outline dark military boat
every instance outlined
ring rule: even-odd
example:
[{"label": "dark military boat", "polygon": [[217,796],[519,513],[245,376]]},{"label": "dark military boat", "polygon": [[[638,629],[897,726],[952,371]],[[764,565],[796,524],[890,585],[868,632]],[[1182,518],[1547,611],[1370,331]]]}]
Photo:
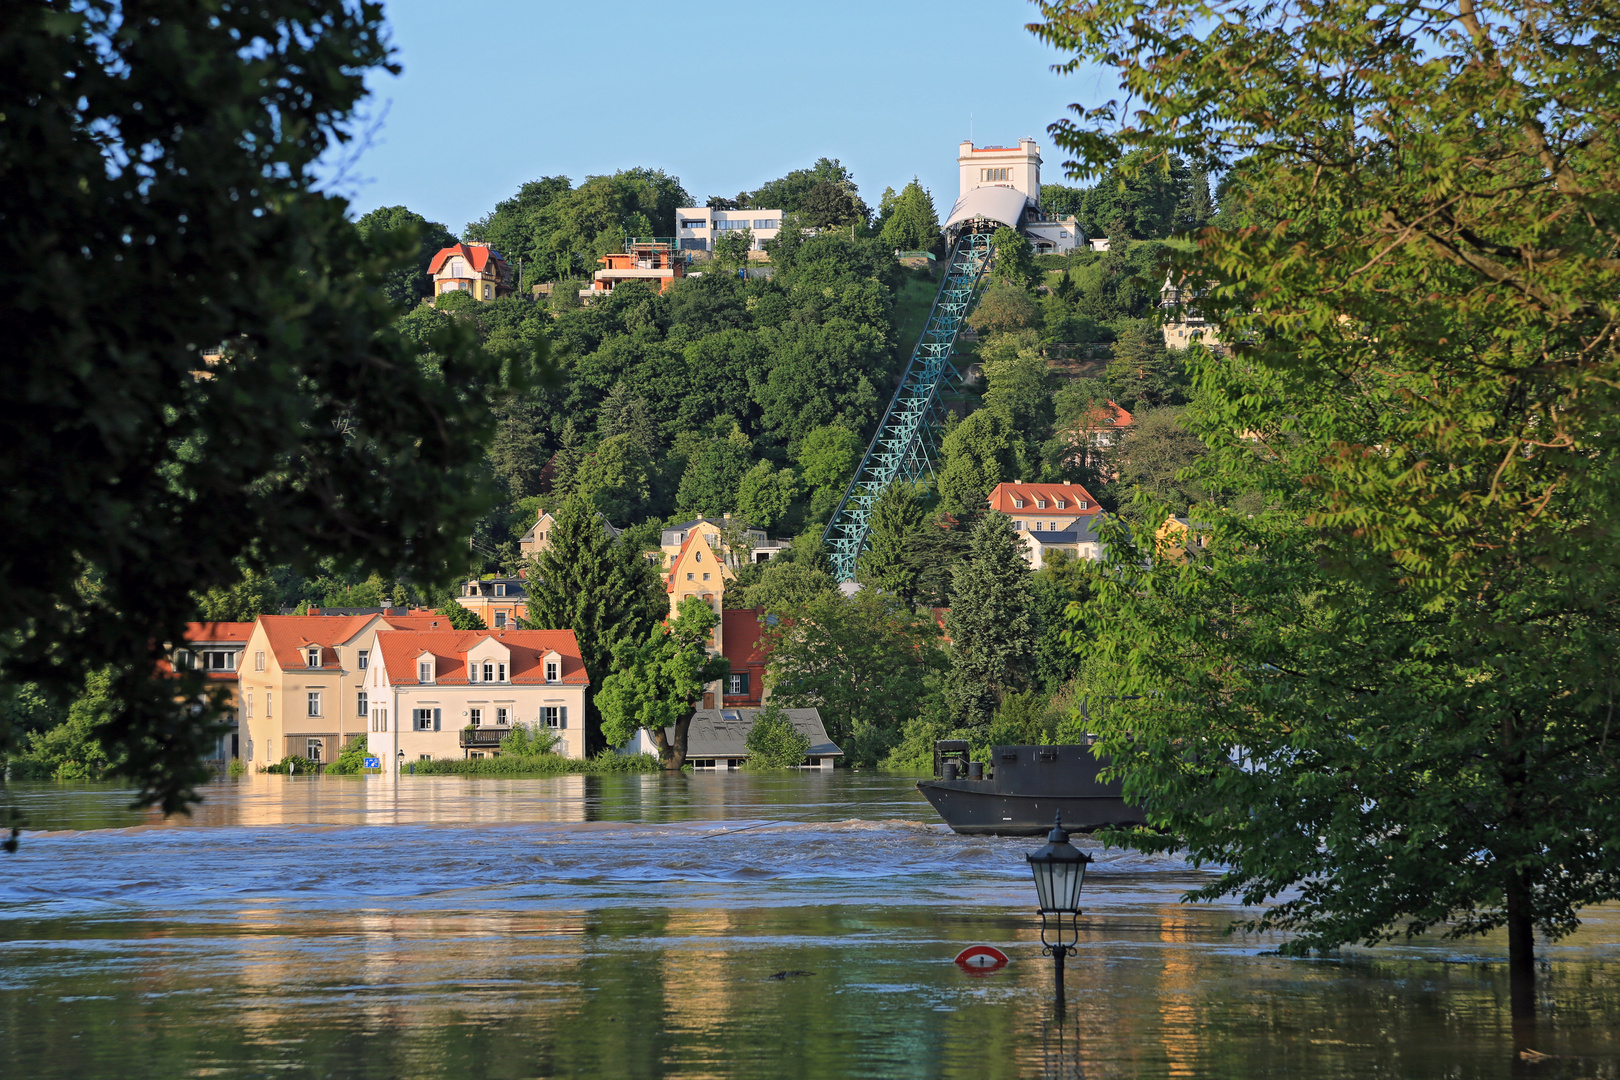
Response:
[{"label": "dark military boat", "polygon": [[1101,827],[1145,824],[1143,808],[1126,802],[1120,781],[1105,782],[1097,777],[1110,761],[1094,757],[1089,744],[994,746],[988,772],[980,762],[966,763],[967,742],[942,739],[935,747],[935,779],[919,781],[917,787],[956,833],[972,835],[1041,835],[1051,830],[1055,814],[1067,831],[1089,832]]}]

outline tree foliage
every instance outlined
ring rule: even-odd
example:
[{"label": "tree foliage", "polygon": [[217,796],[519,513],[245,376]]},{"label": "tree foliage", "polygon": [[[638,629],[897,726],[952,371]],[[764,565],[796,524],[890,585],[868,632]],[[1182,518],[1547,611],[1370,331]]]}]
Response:
[{"label": "tree foliage", "polygon": [[399,234],[398,243],[415,246],[415,258],[412,262],[386,272],[382,284],[384,295],[398,308],[405,311],[432,296],[433,283],[428,271],[431,259],[438,251],[457,243],[456,237],[442,224],[429,221],[401,205],[374,209],[357,220],[356,226],[364,237],[370,238],[375,234],[379,239],[388,234]]},{"label": "tree foliage", "polygon": [[[420,241],[393,232],[365,237],[346,220],[344,200],[315,191],[314,162],[343,143],[368,71],[389,66],[379,5],[275,0],[247,7],[165,5],[128,20],[126,7],[106,0],[15,9],[0,27],[0,54],[8,74],[0,91],[0,221],[6,222],[5,401],[11,444],[0,470],[7,528],[0,552],[0,632],[22,635],[5,659],[11,677],[73,686],[87,667],[110,666],[120,709],[108,715],[97,736],[146,801],[174,812],[191,801],[214,718],[177,708],[173,683],[153,681],[159,641],[179,639],[194,595],[284,563],[307,569],[320,554],[396,574],[440,578],[466,558],[460,523],[482,514],[491,494],[479,474],[490,425],[488,398],[504,367],[450,328],[434,341],[435,364],[419,364],[416,347],[388,329],[398,311],[379,290],[389,272],[417,263]],[[201,683],[179,688],[192,700]]]},{"label": "tree foliage", "polygon": [[882,224],[879,235],[883,243],[903,251],[931,251],[941,245],[941,228],[930,192],[923,188],[915,176],[895,198]]},{"label": "tree foliage", "polygon": [[975,525],[967,555],[955,567],[945,630],[951,641],[951,672],[947,682],[947,693],[953,716],[965,727],[986,726],[1007,693],[1022,691],[1029,685],[1033,672],[1037,630],[1033,615],[1029,568],[1009,518],[991,511]]},{"label": "tree foliage", "polygon": [[[668,607],[654,569],[636,551],[611,539],[596,509],[584,495],[570,495],[555,511],[549,544],[531,563],[525,628],[574,630],[594,690],[599,691],[609,674],[617,670],[616,647],[622,642],[639,642],[652,630]],[[598,715],[594,693],[587,704],[592,717],[586,728]]]},{"label": "tree foliage", "polygon": [[728,674],[729,662],[723,657],[710,657],[707,652],[720,617],[699,597],[688,597],[679,604],[675,620],[651,630],[643,639],[625,638],[613,648],[613,673],[604,679],[598,697],[604,737],[614,746],[623,746],[642,728],[647,729],[667,770],[679,770],[685,763],[690,722],[706,686]]},{"label": "tree foliage", "polygon": [[902,601],[865,588],[849,598],[836,591],[822,593],[797,606],[785,609],[774,625],[766,624],[761,634],[769,649],[767,676],[773,699],[784,707],[817,707],[830,735],[854,764],[875,764],[899,738],[901,729],[929,695],[932,680],[946,665],[938,645],[939,629],[929,616],[916,614]]},{"label": "tree foliage", "polygon": [[857,578],[864,587],[878,590],[914,604],[919,592],[920,569],[912,556],[918,533],[927,527],[925,509],[918,491],[912,484],[894,482],[884,489],[873,508],[868,531],[868,546],[857,559]]},{"label": "tree foliage", "polygon": [[748,764],[750,768],[781,769],[794,767],[803,763],[811,744],[809,737],[796,729],[780,705],[773,700],[759,710],[745,740],[745,745],[749,753]]}]

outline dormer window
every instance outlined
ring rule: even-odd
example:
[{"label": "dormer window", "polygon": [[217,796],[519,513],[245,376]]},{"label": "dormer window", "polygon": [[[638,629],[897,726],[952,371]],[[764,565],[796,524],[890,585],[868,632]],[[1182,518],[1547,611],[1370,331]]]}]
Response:
[{"label": "dormer window", "polygon": [[306,649],[306,662],[308,667],[319,667],[321,658],[321,649],[315,645]]},{"label": "dormer window", "polygon": [[418,672],[419,682],[426,683],[432,682],[435,674],[433,661],[430,659],[419,659],[418,666]]},{"label": "dormer window", "polygon": [[506,594],[506,585],[503,583],[497,583],[495,586],[495,595],[498,597],[504,597]]},{"label": "dormer window", "polygon": [[560,664],[554,660],[548,660],[545,664],[545,678],[548,683],[557,682],[560,676]]},{"label": "dormer window", "polygon": [[1014,497],[1013,504],[1016,508],[1020,508],[1024,507],[1025,503],[1023,499],[1018,497]]},{"label": "dormer window", "polygon": [[1047,500],[1041,498],[1036,500],[1036,507],[1042,509],[1047,508]]},{"label": "dormer window", "polygon": [[1088,500],[1082,499],[1077,501],[1077,507],[1080,509],[1087,509],[1089,505]]},{"label": "dormer window", "polygon": [[504,683],[507,679],[507,666],[504,662],[497,665],[497,681]]},{"label": "dormer window", "polygon": [[485,661],[482,666],[482,680],[486,682],[494,681],[495,677],[495,666],[493,662]]},{"label": "dormer window", "polygon": [[1062,509],[1066,508],[1067,502],[1061,497],[1056,499],[1056,508]]}]

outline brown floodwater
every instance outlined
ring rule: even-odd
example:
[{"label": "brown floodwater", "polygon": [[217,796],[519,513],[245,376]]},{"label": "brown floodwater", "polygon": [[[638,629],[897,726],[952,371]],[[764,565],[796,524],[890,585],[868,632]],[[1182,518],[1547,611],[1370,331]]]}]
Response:
[{"label": "brown floodwater", "polygon": [[[107,785],[11,784],[5,794],[31,821],[18,854],[0,857],[0,1076],[20,1078],[323,1077],[1538,1077],[1620,1077],[1620,917],[1612,907],[1590,909],[1576,936],[1541,946],[1540,1014],[1532,1027],[1509,1023],[1504,941],[1422,941],[1304,961],[1275,955],[1278,939],[1225,935],[1241,908],[1177,902],[1203,876],[1176,859],[1110,851],[1077,837],[1097,859],[1087,879],[1079,954],[1068,962],[1066,1009],[1056,1009],[1023,854],[1039,841],[956,837],[941,825],[906,777],[836,774],[560,777],[529,779],[252,776],[211,785],[193,817],[167,820],[125,809],[131,792]],[[1004,948],[1012,963],[992,975],[965,975],[951,958],[977,942]]]}]

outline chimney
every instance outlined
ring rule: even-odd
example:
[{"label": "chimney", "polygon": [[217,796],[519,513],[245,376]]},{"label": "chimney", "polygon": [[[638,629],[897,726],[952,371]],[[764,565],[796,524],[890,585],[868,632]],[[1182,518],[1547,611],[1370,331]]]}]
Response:
[{"label": "chimney", "polygon": [[1064,486],[1071,486],[1073,482],[1065,480],[1063,483]]}]

